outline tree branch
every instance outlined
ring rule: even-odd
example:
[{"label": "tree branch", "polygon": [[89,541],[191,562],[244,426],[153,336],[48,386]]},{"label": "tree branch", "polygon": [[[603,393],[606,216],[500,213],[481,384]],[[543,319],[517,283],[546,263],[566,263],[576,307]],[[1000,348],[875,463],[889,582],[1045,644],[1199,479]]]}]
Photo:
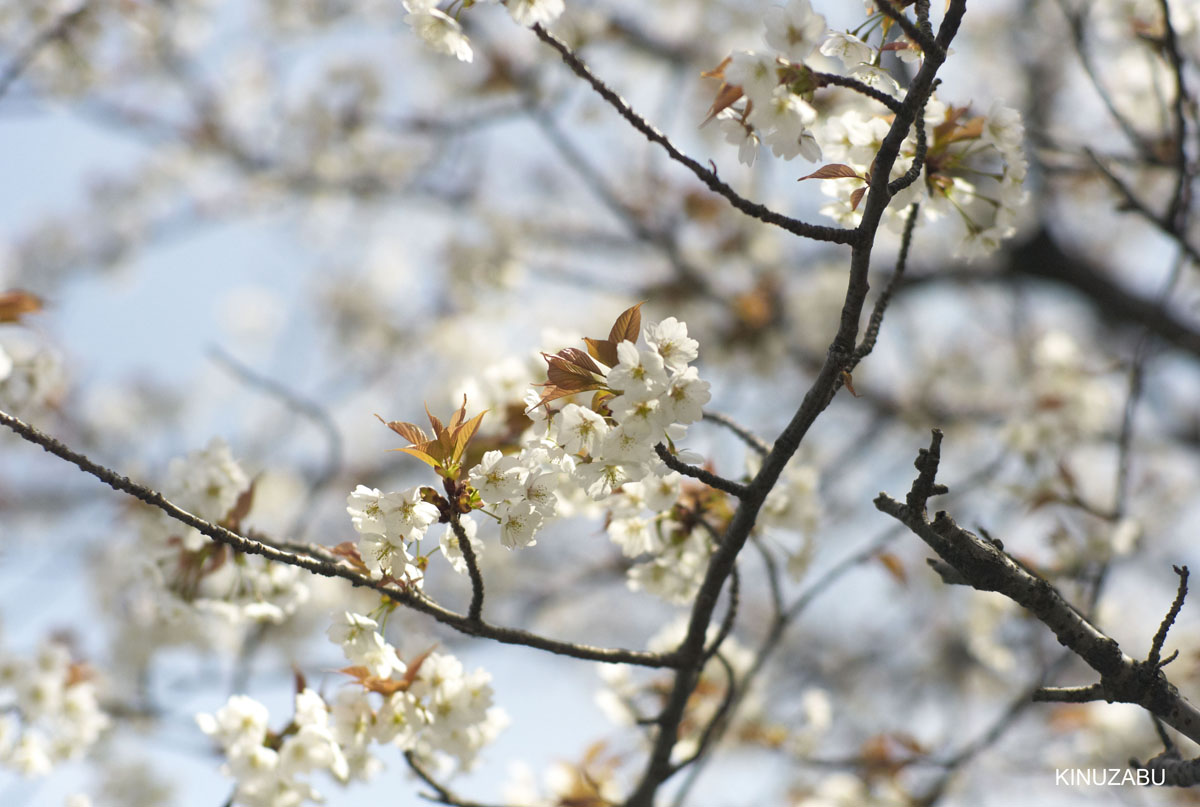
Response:
[{"label": "tree branch", "polygon": [[968,584],[981,591],[997,591],[1030,611],[1053,632],[1060,641],[1100,674],[1100,686],[1107,701],[1138,704],[1191,739],[1200,743],[1200,711],[1179,693],[1162,672],[1160,663],[1138,662],[1122,652],[1117,642],[1103,633],[1044,579],[1008,555],[999,541],[982,538],[958,526],[948,514],[939,511],[931,523],[926,516],[927,498],[946,492],[945,486],[936,483],[941,435],[936,429],[929,449],[921,450],[916,463],[919,473],[904,504],[881,492],[874,502],[876,507],[907,526]]},{"label": "tree branch", "polygon": [[522,630],[492,625],[443,608],[418,590],[396,588],[366,577],[344,564],[286,551],[258,540],[254,540],[195,516],[167,500],[162,494],[91,460],[8,413],[0,411],[0,422],[26,440],[71,463],[116,490],[127,494],[163,512],[170,517],[195,529],[215,541],[244,554],[261,556],[268,560],[297,567],[321,576],[345,579],[355,586],[370,588],[407,607],[430,616],[439,622],[468,635],[491,639],[504,644],[528,646],[558,655],[608,663],[624,663],[653,668],[673,667],[681,662],[677,653],[659,653],[603,648],[554,640]]},{"label": "tree branch", "polygon": [[642,135],[652,142],[659,144],[673,160],[685,166],[712,191],[722,196],[745,214],[803,237],[830,243],[849,244],[854,240],[854,231],[804,222],[780,214],[761,204],[751,202],[740,195],[718,177],[716,173],[683,153],[661,132],[636,113],[625,100],[598,78],[567,44],[537,24],[531,28],[538,38],[556,50],[568,66],[589,85]]}]

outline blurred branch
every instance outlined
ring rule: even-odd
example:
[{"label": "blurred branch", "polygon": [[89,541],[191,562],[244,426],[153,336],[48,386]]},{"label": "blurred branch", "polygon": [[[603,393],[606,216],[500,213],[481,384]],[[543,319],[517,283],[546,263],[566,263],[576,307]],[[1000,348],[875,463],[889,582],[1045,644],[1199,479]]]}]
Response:
[{"label": "blurred branch", "polygon": [[4,96],[13,84],[28,68],[45,47],[56,41],[66,40],[72,27],[82,20],[91,11],[90,2],[82,2],[77,8],[63,15],[32,39],[9,63],[0,74],[0,97]]},{"label": "blurred branch", "polygon": [[318,502],[318,494],[325,486],[339,475],[344,465],[344,442],[340,431],[327,409],[314,401],[304,397],[282,383],[256,372],[219,347],[213,345],[209,350],[210,356],[222,367],[247,384],[280,401],[290,410],[310,420],[325,435],[326,447],[326,459],[321,469],[308,483],[303,509],[297,515],[288,531],[288,535],[303,535],[305,526],[310,523]]},{"label": "blurred branch", "polygon": [[1066,251],[1047,228],[1041,228],[1022,243],[1008,250],[997,272],[989,272],[963,267],[926,268],[919,273],[909,273],[897,289],[897,294],[909,292],[924,285],[947,282],[984,283],[1010,283],[1022,277],[1027,277],[1050,281],[1074,290],[1088,300],[1107,321],[1123,322],[1143,326],[1170,345],[1200,357],[1200,331],[1183,321],[1160,302],[1155,302],[1133,292],[1109,277],[1102,268],[1075,253]]},{"label": "blurred branch", "polygon": [[1148,222],[1177,242],[1194,263],[1200,263],[1200,250],[1188,240],[1186,229],[1181,228],[1175,219],[1156,213],[1145,204],[1123,179],[1119,177],[1097,156],[1089,149],[1085,149],[1085,153],[1097,168],[1121,196],[1126,204]]},{"label": "blurred branch", "polygon": [[489,805],[461,798],[437,781],[424,767],[418,760],[413,751],[404,751],[404,758],[411,771],[423,782],[433,790],[433,794],[419,793],[421,797],[429,801],[454,807],[494,807],[494,805]]}]

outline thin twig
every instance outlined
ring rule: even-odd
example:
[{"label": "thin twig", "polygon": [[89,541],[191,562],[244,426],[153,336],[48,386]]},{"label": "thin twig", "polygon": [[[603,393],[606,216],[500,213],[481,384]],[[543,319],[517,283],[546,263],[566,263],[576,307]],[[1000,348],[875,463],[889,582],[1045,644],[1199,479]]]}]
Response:
[{"label": "thin twig", "polygon": [[1175,240],[1193,262],[1200,263],[1200,250],[1191,244],[1187,237],[1186,231],[1178,231],[1173,223],[1164,219],[1147,206],[1133,191],[1124,180],[1119,177],[1090,149],[1085,149],[1085,153],[1096,167],[1122,197],[1127,205],[1162,232]]},{"label": "thin twig", "polygon": [[63,15],[33,38],[0,73],[0,97],[6,94],[12,85],[28,68],[44,47],[59,39],[65,39],[71,28],[90,11],[90,3],[85,2],[76,9]]},{"label": "thin twig", "polygon": [[683,153],[661,132],[636,113],[625,100],[594,74],[591,70],[567,44],[537,24],[532,27],[533,32],[544,42],[556,50],[568,66],[587,83],[643,136],[662,147],[673,160],[686,167],[711,190],[724,197],[738,209],[752,217],[781,228],[800,236],[830,243],[849,244],[854,240],[854,230],[811,224],[782,215],[761,204],[750,202],[717,177],[716,173]]},{"label": "thin twig", "polygon": [[848,89],[877,101],[885,106],[893,112],[898,112],[900,108],[900,100],[859,80],[835,74],[814,71],[813,75],[817,82],[818,86],[836,86]]},{"label": "thin twig", "polygon": [[489,805],[461,798],[437,781],[424,767],[417,759],[414,751],[405,751],[404,758],[411,771],[423,782],[434,791],[432,794],[420,793],[421,798],[452,807],[495,807],[495,805]]},{"label": "thin twig", "polygon": [[682,474],[696,479],[711,487],[739,498],[745,497],[747,490],[746,485],[727,479],[705,469],[690,465],[681,461],[671,453],[663,443],[658,443],[655,447],[656,452],[659,457],[669,468]]},{"label": "thin twig", "polygon": [[702,419],[711,422],[716,423],[726,428],[738,437],[749,447],[761,456],[766,456],[770,451],[770,445],[764,440],[745,427],[741,425],[725,414],[705,409],[702,414]]},{"label": "thin twig", "polygon": [[304,500],[305,505],[296,516],[288,530],[290,535],[302,535],[306,524],[311,523],[313,513],[319,500],[318,494],[325,486],[339,475],[344,465],[344,442],[340,431],[329,412],[325,407],[313,400],[305,397],[282,383],[257,372],[220,348],[213,345],[209,351],[213,359],[222,367],[249,385],[282,402],[287,408],[308,419],[324,434],[326,442],[326,459],[320,470],[309,482]]},{"label": "thin twig", "polygon": [[1176,597],[1153,638],[1151,648],[1147,658],[1147,665],[1156,668],[1163,666],[1160,662],[1162,648],[1168,633],[1182,609],[1188,590],[1189,571],[1187,566],[1173,566],[1174,570],[1179,577],[1179,582]]},{"label": "thin twig", "polygon": [[910,206],[908,216],[905,223],[895,267],[884,289],[876,301],[863,337],[854,354],[854,361],[847,371],[852,371],[856,365],[873,351],[886,310],[898,285],[903,279],[915,227],[919,212],[919,204],[915,203]]}]

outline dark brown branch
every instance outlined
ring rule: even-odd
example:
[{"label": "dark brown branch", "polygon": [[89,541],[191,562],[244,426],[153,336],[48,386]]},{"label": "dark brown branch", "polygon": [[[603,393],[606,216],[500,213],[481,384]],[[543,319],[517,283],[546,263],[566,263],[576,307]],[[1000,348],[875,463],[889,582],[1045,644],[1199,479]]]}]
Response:
[{"label": "dark brown branch", "polygon": [[168,500],[160,493],[95,462],[11,415],[0,411],[0,422],[26,440],[71,463],[116,490],[127,494],[163,512],[175,520],[194,528],[202,534],[241,553],[260,556],[272,561],[297,567],[321,576],[345,579],[354,586],[370,588],[405,606],[422,613],[464,634],[495,640],[500,643],[526,646],[565,656],[608,663],[625,663],[654,668],[672,667],[680,663],[677,653],[657,653],[595,647],[551,639],[519,629],[495,626],[443,608],[416,589],[394,587],[364,576],[349,566],[310,555],[293,553],[234,532],[193,515]]},{"label": "dark brown branch", "polygon": [[932,495],[945,492],[945,487],[936,483],[941,435],[936,430],[929,449],[921,451],[916,463],[919,473],[904,504],[881,492],[874,502],[876,507],[904,524],[976,590],[999,592],[1031,612],[1053,632],[1060,643],[1074,652],[1099,674],[1106,701],[1138,704],[1192,740],[1200,742],[1200,711],[1171,685],[1159,666],[1137,661],[1124,654],[1117,642],[1097,628],[1047,581],[1008,555],[998,541],[982,538],[960,527],[946,512],[938,512],[931,523],[926,516],[926,500]]},{"label": "dark brown branch", "polygon": [[763,205],[747,200],[718,178],[716,173],[683,153],[661,132],[636,113],[624,99],[599,79],[568,45],[547,31],[539,24],[532,27],[533,32],[544,42],[556,50],[568,66],[589,85],[644,137],[662,147],[673,160],[688,168],[709,189],[725,198],[738,209],[750,216],[800,236],[830,243],[849,244],[854,240],[854,231],[845,229],[807,223],[780,214]]},{"label": "dark brown branch", "polygon": [[706,632],[713,615],[721,589],[756,522],[760,508],[813,423],[834,398],[843,371],[852,358],[865,299],[869,291],[868,273],[876,232],[890,199],[887,193],[888,178],[909,129],[932,93],[937,72],[944,62],[946,49],[956,34],[965,12],[965,0],[951,0],[937,36],[939,48],[927,53],[877,153],[860,224],[855,230],[848,283],[838,328],[822,366],[798,408],[746,490],[721,542],[711,556],[693,605],[686,636],[678,649],[680,663],[670,695],[658,721],[659,728],[644,774],[626,802],[626,807],[652,807],[659,786],[674,773],[669,759],[688,700],[698,680]]},{"label": "dark brown branch", "polygon": [[1176,33],[1172,24],[1168,0],[1159,0],[1159,6],[1164,22],[1164,32],[1162,40],[1162,47],[1170,66],[1175,85],[1172,105],[1174,158],[1176,170],[1176,183],[1164,218],[1178,234],[1185,232],[1187,214],[1191,199],[1190,176],[1186,147],[1187,139],[1187,120],[1185,107],[1188,101],[1184,72],[1184,63],[1179,48]]},{"label": "dark brown branch", "polygon": [[919,177],[924,167],[927,154],[927,137],[924,120],[926,108],[922,107],[915,119],[916,143],[912,165],[903,175],[890,182],[887,188],[889,197],[894,196],[914,183]]},{"label": "dark brown branch", "polygon": [[671,453],[663,443],[658,443],[655,447],[656,454],[669,468],[682,474],[696,479],[711,487],[739,498],[745,497],[747,490],[746,486],[720,476],[705,469],[690,465],[681,461]]},{"label": "dark brown branch", "polygon": [[836,86],[848,89],[879,102],[895,113],[900,110],[900,101],[894,97],[863,82],[849,77],[814,71],[813,75],[817,82],[818,87],[825,86]]},{"label": "dark brown branch", "polygon": [[[927,27],[920,26],[907,18],[904,12],[892,5],[891,0],[880,0],[874,5],[884,14],[896,22],[911,41],[920,47],[925,54],[937,54],[942,61],[946,55],[943,45],[932,37]],[[925,25],[928,26],[928,18],[926,14]]]},{"label": "dark brown branch", "polygon": [[736,565],[733,572],[729,578],[730,582],[726,615],[722,621],[717,634],[702,655],[705,662],[714,655],[718,653],[722,645],[731,632],[738,612],[740,593],[740,577]]},{"label": "dark brown branch", "polygon": [[903,279],[915,227],[919,212],[919,205],[915,203],[909,207],[909,214],[905,223],[895,267],[884,289],[876,301],[863,337],[855,351],[852,364],[846,369],[849,373],[861,360],[870,354],[875,346],[885,313],[898,285]]},{"label": "dark brown branch", "polygon": [[1136,760],[1132,761],[1135,767],[1143,767],[1153,773],[1162,772],[1152,777],[1152,781],[1178,787],[1192,787],[1200,783],[1200,758],[1188,760],[1181,759],[1179,753],[1175,751],[1162,754],[1150,760],[1143,766],[1137,764]]},{"label": "dark brown branch", "polygon": [[496,807],[493,805],[489,805],[461,798],[437,781],[424,767],[417,759],[414,751],[405,751],[404,758],[411,771],[425,784],[430,787],[433,793],[419,793],[421,797],[429,801],[454,807]]},{"label": "dark brown branch", "polygon": [[732,666],[724,656],[717,651],[715,657],[726,674],[726,688],[721,703],[703,730],[694,752],[688,757],[682,760],[673,766],[673,772],[677,772],[695,763],[703,758],[717,736],[718,727],[722,726],[731,712],[738,689],[736,685],[736,677]]},{"label": "dark brown branch", "polygon": [[1188,566],[1173,566],[1174,570],[1179,577],[1179,582],[1176,597],[1153,638],[1151,648],[1146,662],[1150,667],[1159,668],[1168,662],[1160,662],[1162,648],[1170,628],[1174,623],[1181,610],[1188,591],[1187,583],[1189,576]]},{"label": "dark brown branch", "polygon": [[464,559],[472,586],[472,595],[468,610],[468,619],[475,621],[481,621],[485,591],[482,576],[473,546],[462,525],[458,512],[454,509],[455,503],[451,502],[450,525]]}]

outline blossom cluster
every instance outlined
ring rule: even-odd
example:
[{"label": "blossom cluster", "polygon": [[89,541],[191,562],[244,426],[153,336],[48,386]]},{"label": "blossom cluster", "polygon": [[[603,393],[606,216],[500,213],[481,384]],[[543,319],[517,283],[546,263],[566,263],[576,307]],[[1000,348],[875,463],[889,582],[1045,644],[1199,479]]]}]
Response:
[{"label": "blossom cluster", "polygon": [[[728,141],[739,146],[739,160],[748,165],[754,164],[760,142],[765,142],[779,158],[791,159],[799,155],[810,161],[821,160],[821,149],[809,127],[817,120],[817,112],[811,104],[811,82],[806,79],[807,72],[803,65],[828,31],[824,17],[815,13],[809,0],[792,0],[786,7],[773,7],[767,12],[765,40],[774,52],[743,51],[734,53],[723,68],[723,78],[732,92],[724,100],[719,96],[714,110]],[[738,97],[738,89],[745,102],[736,108],[732,105]]]},{"label": "blossom cluster", "polygon": [[29,777],[43,776],[51,772],[56,764],[79,757],[95,743],[110,721],[99,705],[91,671],[86,665],[72,661],[70,651],[60,642],[45,642],[31,660],[4,654],[0,660],[0,764]]},{"label": "blossom cluster", "polygon": [[[472,62],[473,52],[470,41],[457,17],[438,8],[438,0],[403,0],[403,5],[407,13],[404,20],[427,46],[437,52],[451,55],[464,62]],[[528,26],[549,24],[559,17],[564,9],[564,0],[505,0],[504,4],[515,21],[521,25]],[[460,6],[459,13],[474,4],[469,0]],[[451,7],[459,4],[454,2]]]},{"label": "blossom cluster", "polygon": [[[817,48],[827,62],[840,63],[842,74],[897,99],[903,95],[899,83],[880,66],[883,50],[894,51],[904,62],[921,59],[920,46],[901,35],[874,46],[850,32],[831,31],[807,0],[791,0],[786,7],[775,7],[768,13],[765,38],[771,52],[742,51],[733,53],[716,71],[706,74],[724,81],[711,110],[729,142],[739,147],[739,161],[752,166],[761,144],[770,145],[775,156],[790,160],[799,155],[810,161],[829,160],[833,163],[802,179],[823,178],[822,192],[835,198],[820,211],[849,228],[858,225],[874,159],[892,123],[887,110],[864,112],[861,103],[877,104],[872,100],[840,106],[819,116],[812,99],[819,82],[807,62]],[[928,201],[923,214],[932,220],[953,214],[963,227],[957,251],[966,257],[987,254],[1015,232],[1016,212],[1027,197],[1022,187],[1028,169],[1023,150],[1024,130],[1019,113],[997,101],[985,116],[967,116],[967,110],[929,99],[921,125],[927,144],[923,178],[897,194],[886,220],[898,230],[909,204]],[[889,179],[896,180],[910,170],[918,152],[917,133],[912,130],[904,142]]]},{"label": "blossom cluster", "polygon": [[[237,553],[159,511],[141,513],[137,552],[127,554],[117,569],[122,581],[108,592],[124,615],[120,625],[127,652],[138,656],[156,645],[195,643],[203,646],[238,640],[230,629],[261,623],[280,624],[310,598],[304,572],[296,567]],[[200,518],[238,531],[253,502],[254,486],[223,440],[214,439],[205,449],[171,461],[162,491],[166,498]]]},{"label": "blossom cluster", "polygon": [[[960,225],[960,237],[955,240],[957,254],[970,258],[989,254],[1016,231],[1016,215],[1028,196],[1022,187],[1029,167],[1023,151],[1024,129],[1019,112],[996,101],[985,116],[970,115],[968,108],[949,106],[936,98],[928,100],[922,121],[927,145],[922,178],[895,194],[884,220],[894,230],[903,225],[909,205],[920,203],[924,219],[934,221],[945,218]],[[854,107],[824,120],[817,134],[836,167],[844,169],[839,177],[823,178],[822,192],[835,199],[821,208],[822,212],[845,226],[856,226],[861,219],[861,205],[866,196],[870,168],[890,125],[884,118],[867,116]],[[919,148],[915,130],[905,138],[889,178],[894,181],[910,170]]]},{"label": "blossom cluster", "polygon": [[309,776],[321,770],[341,783],[368,779],[384,765],[372,752],[372,745],[391,745],[426,764],[465,770],[471,767],[480,749],[500,732],[508,721],[501,709],[493,707],[489,674],[480,669],[467,674],[457,657],[429,651],[406,665],[380,632],[376,620],[346,611],[327,631],[353,665],[341,671],[356,679],[329,701],[310,688],[303,688],[295,695],[294,716],[284,730],[270,731],[267,707],[245,695],[234,695],[214,714],[197,714],[198,727],[220,745],[226,759],[223,771],[238,782],[233,802],[240,807],[284,807],[319,802],[322,798],[309,782]]},{"label": "blossom cluster", "polygon": [[[698,343],[688,335],[686,324],[672,317],[642,327],[638,305],[623,313],[607,340],[586,340],[590,353],[570,348],[544,357],[549,365],[546,384],[529,389],[516,409],[505,399],[521,388],[512,380],[520,375],[517,365],[504,365],[503,378],[486,379],[469,387],[492,392],[485,399],[504,414],[515,412],[525,429],[510,440],[507,450],[489,449],[471,467],[459,467],[462,445],[448,454],[439,445],[458,444],[478,430],[481,415],[467,422],[464,405],[447,427],[433,417],[435,436],[431,439],[412,423],[388,423],[413,444],[405,450],[438,469],[448,489],[460,491],[454,504],[427,486],[389,494],[360,485],[349,497],[347,509],[360,536],[356,548],[367,571],[376,579],[385,577],[404,584],[421,585],[429,555],[422,555],[420,541],[434,522],[447,524],[436,548],[460,574],[468,571],[450,511],[478,557],[486,545],[479,537],[478,511],[497,522],[500,542],[510,550],[535,545],[540,531],[551,521],[599,506],[612,509],[608,533],[628,557],[646,559],[630,571],[630,585],[681,602],[695,589],[711,548],[709,535],[695,528],[695,515],[724,508],[723,495],[703,488],[688,490],[656,453],[655,445],[673,446],[686,435],[687,425],[699,420],[711,390],[691,364],[698,356]],[[593,392],[588,406],[570,399]],[[551,404],[565,398],[571,401],[557,408]],[[693,516],[689,525],[682,524],[684,514]]]},{"label": "blossom cluster", "polygon": [[1116,415],[1116,399],[1103,379],[1085,365],[1084,356],[1074,339],[1066,332],[1054,330],[1041,335],[1031,347],[1022,399],[1016,403],[1020,411],[1011,417],[1006,437],[1010,445],[1030,459],[1045,454],[1056,458],[1063,447],[1094,438],[1113,426]]},{"label": "blossom cluster", "polygon": [[[665,517],[646,516],[643,511],[665,514],[680,496],[681,480],[655,453],[655,444],[677,442],[685,436],[687,425],[698,420],[710,396],[709,385],[690,364],[698,356],[698,343],[688,336],[686,324],[671,318],[641,328],[644,349],[629,339],[613,340],[605,356],[612,364],[567,351],[549,357],[552,380],[567,356],[593,380],[582,385],[597,391],[591,407],[571,402],[554,411],[547,403],[539,412],[540,401],[572,391],[567,386],[541,396],[533,389],[526,398],[536,419],[516,454],[504,456],[498,451],[488,452],[469,475],[483,503],[500,522],[502,544],[510,548],[531,546],[544,523],[565,512],[573,497],[614,507],[614,517],[609,523],[609,535],[630,558],[648,555],[667,577],[687,579],[687,584],[644,585],[675,601],[702,569],[709,548],[702,542],[670,541],[672,529]],[[634,566],[631,585],[646,584],[648,569]]]}]

